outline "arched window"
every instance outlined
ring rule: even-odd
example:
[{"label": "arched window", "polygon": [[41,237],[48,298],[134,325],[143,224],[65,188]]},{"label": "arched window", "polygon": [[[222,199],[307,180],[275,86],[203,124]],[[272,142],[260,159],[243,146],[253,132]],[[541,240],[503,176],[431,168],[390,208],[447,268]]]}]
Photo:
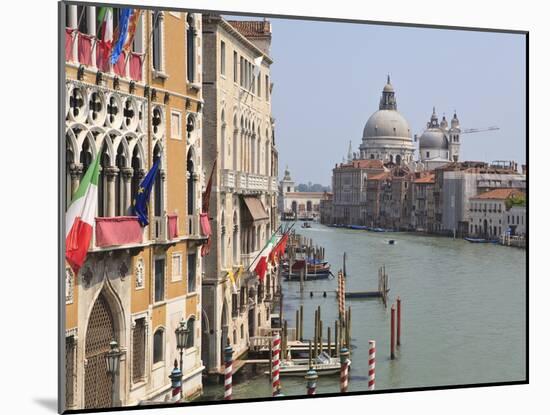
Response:
[{"label": "arched window", "polygon": [[187,35],[186,33],[187,41],[187,78],[189,82],[193,83],[195,80],[195,39],[196,33],[195,26],[195,22],[193,14],[189,13],[187,16]]},{"label": "arched window", "polygon": [[256,232],[256,250],[258,250],[262,248],[263,246],[261,238],[261,226],[258,226]]},{"label": "arched window", "polygon": [[99,174],[98,183],[98,202],[97,217],[103,217],[108,216],[108,196],[107,198],[108,187],[106,170],[110,164],[110,158],[107,151],[103,151],[101,154],[100,166],[101,166]]},{"label": "arched window", "polygon": [[118,175],[115,179],[115,216],[122,216],[126,214],[127,205],[125,207],[125,186],[123,174],[123,170],[126,166],[126,156],[124,150],[123,144],[120,143],[117,150],[116,161],[116,165],[118,169]]},{"label": "arched window", "polygon": [[194,344],[195,338],[195,317],[193,316],[187,320],[187,327],[189,331],[189,335],[187,339],[187,341],[186,348],[190,348],[194,347],[195,343]]},{"label": "arched window", "polygon": [[[162,216],[163,204],[162,177],[161,173],[162,165],[162,160],[159,163],[159,170],[155,176],[154,189],[154,216],[158,217]],[[161,159],[161,149],[159,145],[160,144],[156,144],[153,153],[153,164]]]},{"label": "arched window", "polygon": [[370,158],[373,159],[374,159],[374,154],[370,154]]},{"label": "arched window", "polygon": [[396,155],[396,159],[394,160],[396,160],[396,164],[400,165],[401,161],[401,157],[400,155]]},{"label": "arched window", "polygon": [[187,199],[187,211],[188,215],[193,215],[195,208],[195,202],[194,175],[193,148],[191,147],[188,152],[187,157],[187,192],[188,190]]},{"label": "arched window", "polygon": [[[161,327],[155,331],[154,335],[153,344],[153,364],[160,362],[164,360],[164,331]],[[193,336],[188,336],[191,337]]]},{"label": "arched window", "polygon": [[138,146],[136,145],[132,153],[131,166],[133,169],[133,174],[131,184],[131,193],[132,197],[135,197],[141,181],[142,175],[142,161],[139,154]]},{"label": "arched window", "polygon": [[306,208],[307,212],[311,212],[312,210],[312,202],[308,200],[306,204]]},{"label": "arched window", "polygon": [[162,11],[154,11],[152,25],[153,23],[152,36],[152,50],[153,68],[157,71],[162,71],[162,56],[161,51],[162,45],[162,41],[161,37],[162,33],[161,29]]}]

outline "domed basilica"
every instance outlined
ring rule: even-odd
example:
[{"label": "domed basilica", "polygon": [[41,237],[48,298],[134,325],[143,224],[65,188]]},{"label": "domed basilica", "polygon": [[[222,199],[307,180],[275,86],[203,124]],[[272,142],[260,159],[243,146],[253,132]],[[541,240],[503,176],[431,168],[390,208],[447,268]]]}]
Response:
[{"label": "domed basilica", "polygon": [[[440,123],[434,109],[430,120],[427,124],[426,129],[419,138],[419,156],[417,161],[413,159],[415,148],[416,134],[413,142],[408,122],[397,110],[397,103],[393,86],[388,75],[387,82],[383,89],[379,105],[379,110],[372,114],[365,125],[358,158],[380,160],[386,163],[394,163],[398,165],[406,165],[414,171],[436,168],[453,161],[458,161],[460,145],[460,128],[459,121],[455,112],[449,127],[444,115]],[[351,142],[348,154],[348,163],[358,155],[351,153]]]},{"label": "domed basilica", "polygon": [[359,148],[361,159],[377,159],[386,162],[393,162],[400,165],[403,162],[408,163],[412,161],[415,148],[412,138],[408,122],[397,110],[397,105],[394,88],[391,84],[389,74],[387,82],[383,89],[378,111],[371,115],[366,124],[363,132],[362,143]]}]

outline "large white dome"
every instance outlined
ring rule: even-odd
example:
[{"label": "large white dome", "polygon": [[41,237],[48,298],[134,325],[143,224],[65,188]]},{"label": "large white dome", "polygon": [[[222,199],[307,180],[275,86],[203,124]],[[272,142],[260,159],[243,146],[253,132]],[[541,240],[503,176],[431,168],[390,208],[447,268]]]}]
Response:
[{"label": "large white dome", "polygon": [[448,143],[443,132],[439,129],[433,129],[431,128],[424,131],[419,140],[419,147],[429,149],[448,149]]},{"label": "large white dome", "polygon": [[387,110],[383,109],[375,112],[368,120],[364,128],[363,135],[363,141],[367,142],[371,139],[375,139],[387,137],[408,138],[410,141],[411,137],[410,129],[408,123],[402,115],[396,110]]}]

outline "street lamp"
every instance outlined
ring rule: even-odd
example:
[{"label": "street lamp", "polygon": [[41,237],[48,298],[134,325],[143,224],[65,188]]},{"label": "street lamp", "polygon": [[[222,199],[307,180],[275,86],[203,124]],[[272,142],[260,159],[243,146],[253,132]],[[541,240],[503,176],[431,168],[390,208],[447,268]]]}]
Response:
[{"label": "street lamp", "polygon": [[[187,344],[189,333],[190,331],[185,320],[184,321],[183,317],[175,331],[177,346],[180,353],[180,368],[182,375],[183,380],[183,352]],[[183,388],[183,381],[182,379],[181,392],[181,399],[185,398],[184,397]]]},{"label": "street lamp", "polygon": [[107,371],[111,376],[112,385],[111,396],[112,401],[110,405],[115,406],[115,378],[119,371],[121,353],[119,349],[118,344],[114,339],[110,343],[110,350],[107,352],[105,357],[106,361]]}]

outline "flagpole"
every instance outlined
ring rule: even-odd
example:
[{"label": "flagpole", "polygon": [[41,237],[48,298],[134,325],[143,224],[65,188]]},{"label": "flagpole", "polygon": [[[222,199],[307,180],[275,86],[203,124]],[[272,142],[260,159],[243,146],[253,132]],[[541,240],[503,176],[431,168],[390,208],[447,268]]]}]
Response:
[{"label": "flagpole", "polygon": [[[266,244],[254,259],[254,260],[250,262],[250,264],[246,270],[245,272],[248,272],[250,269],[252,265],[260,256],[263,252],[267,246],[267,244]],[[282,225],[282,223],[277,229],[271,236],[270,239],[281,229]]]}]

